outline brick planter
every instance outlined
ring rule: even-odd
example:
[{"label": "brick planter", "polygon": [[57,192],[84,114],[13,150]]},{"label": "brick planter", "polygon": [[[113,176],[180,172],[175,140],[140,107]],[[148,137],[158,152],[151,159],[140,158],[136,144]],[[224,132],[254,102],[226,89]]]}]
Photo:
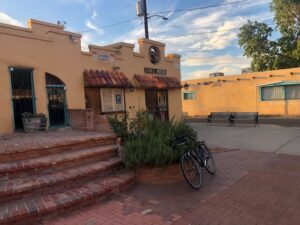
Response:
[{"label": "brick planter", "polygon": [[146,184],[172,184],[181,182],[185,181],[181,171],[180,164],[174,164],[169,166],[161,167],[141,167],[136,170],[136,174],[137,180],[139,183]]}]

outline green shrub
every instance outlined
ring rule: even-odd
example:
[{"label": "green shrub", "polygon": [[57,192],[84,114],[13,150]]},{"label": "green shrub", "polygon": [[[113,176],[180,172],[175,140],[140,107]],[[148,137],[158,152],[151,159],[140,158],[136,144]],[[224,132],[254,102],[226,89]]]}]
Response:
[{"label": "green shrub", "polygon": [[118,117],[117,115],[114,117],[109,118],[109,123],[112,128],[118,137],[119,137],[124,141],[126,141],[128,137],[127,121],[128,119],[127,112],[125,115]]},{"label": "green shrub", "polygon": [[[164,166],[179,162],[183,149],[175,148],[174,141],[176,136],[186,135],[191,139],[189,144],[192,145],[196,137],[196,132],[188,125],[181,121],[177,122],[172,119],[171,121],[152,120],[147,112],[138,112],[135,118],[129,119],[127,117],[127,122],[121,121],[118,122],[114,121],[110,124],[118,124],[117,133],[115,129],[114,129],[117,134],[121,130],[120,134],[124,134],[123,133],[126,126],[126,138],[124,146],[124,162],[127,168],[135,168],[139,166]],[[122,127],[122,129],[118,128]]]}]

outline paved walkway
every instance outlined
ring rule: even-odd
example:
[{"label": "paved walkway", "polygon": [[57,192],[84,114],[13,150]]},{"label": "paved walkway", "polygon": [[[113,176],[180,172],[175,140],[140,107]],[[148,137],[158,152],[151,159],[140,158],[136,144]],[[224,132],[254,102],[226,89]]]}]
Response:
[{"label": "paved walkway", "polygon": [[299,210],[300,206],[300,156],[295,156],[253,151],[236,150],[224,152],[214,153],[217,164],[217,172],[215,176],[210,176],[206,172],[202,188],[198,191],[194,191],[184,183],[176,185],[137,185],[126,192],[112,197],[104,201],[85,207],[56,219],[44,222],[43,225],[98,225],[102,224],[109,225],[118,224],[127,225],[160,225],[164,224],[185,225],[215,225],[219,224],[226,225],[298,225],[300,220]]},{"label": "paved walkway", "polygon": [[205,140],[210,147],[216,148],[235,149],[248,150],[268,152],[280,153],[285,154],[300,155],[300,127],[286,127],[275,125],[260,125],[256,127],[252,125],[239,125],[234,127],[226,125],[217,125],[209,126],[203,123],[191,123],[192,127],[194,127],[198,132],[198,136],[200,140]]}]

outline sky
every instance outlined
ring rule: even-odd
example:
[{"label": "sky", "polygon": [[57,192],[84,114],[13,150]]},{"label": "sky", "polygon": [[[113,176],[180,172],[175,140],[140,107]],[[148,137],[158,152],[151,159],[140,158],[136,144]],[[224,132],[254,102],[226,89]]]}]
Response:
[{"label": "sky", "polygon": [[[168,20],[163,20],[158,17],[152,17],[149,22],[150,39],[166,42],[166,53],[175,53],[182,55],[181,68],[182,80],[207,77],[210,72],[223,72],[227,75],[239,74],[242,68],[250,67],[251,60],[243,56],[243,51],[238,44],[238,29],[249,20],[272,24],[274,17],[269,8],[270,0],[154,0],[147,0],[149,14],[151,15],[157,12],[203,7],[221,4],[226,4],[222,6],[190,11],[185,11],[176,13],[170,12],[159,14],[168,18]],[[87,50],[89,44],[98,45],[105,45],[122,41],[137,44],[137,39],[144,37],[144,28],[143,21],[136,16],[136,0],[21,0],[0,0],[0,23],[6,23],[26,27],[29,18],[55,23],[62,21],[66,21],[65,30],[82,33],[82,49]],[[193,33],[203,33],[198,35],[191,35],[179,37],[173,37]],[[121,21],[128,21],[115,26],[107,26]],[[236,1],[243,1],[236,4],[228,4]]]}]

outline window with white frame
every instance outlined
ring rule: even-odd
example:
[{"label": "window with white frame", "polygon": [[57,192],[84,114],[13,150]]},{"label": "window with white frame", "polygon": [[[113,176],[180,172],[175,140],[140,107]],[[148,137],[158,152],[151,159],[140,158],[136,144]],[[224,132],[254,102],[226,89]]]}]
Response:
[{"label": "window with white frame", "polygon": [[114,88],[102,88],[100,89],[101,101],[101,111],[105,113],[106,112],[118,112],[125,111],[124,96],[124,89]]},{"label": "window with white frame", "polygon": [[286,99],[291,99],[289,100],[296,99],[300,99],[300,85],[292,85],[290,86],[286,86],[285,89]]},{"label": "window with white frame", "polygon": [[283,86],[278,86],[274,87],[262,87],[261,90],[261,96],[263,101],[274,100],[281,100],[285,99],[284,88]]},{"label": "window with white frame", "polygon": [[196,92],[194,91],[192,92],[184,92],[183,95],[183,100],[195,100],[196,98]]},{"label": "window with white frame", "polygon": [[300,85],[296,84],[298,85],[286,85],[270,87],[262,87],[261,90],[261,99],[262,101],[279,100],[289,100],[300,99]]}]

